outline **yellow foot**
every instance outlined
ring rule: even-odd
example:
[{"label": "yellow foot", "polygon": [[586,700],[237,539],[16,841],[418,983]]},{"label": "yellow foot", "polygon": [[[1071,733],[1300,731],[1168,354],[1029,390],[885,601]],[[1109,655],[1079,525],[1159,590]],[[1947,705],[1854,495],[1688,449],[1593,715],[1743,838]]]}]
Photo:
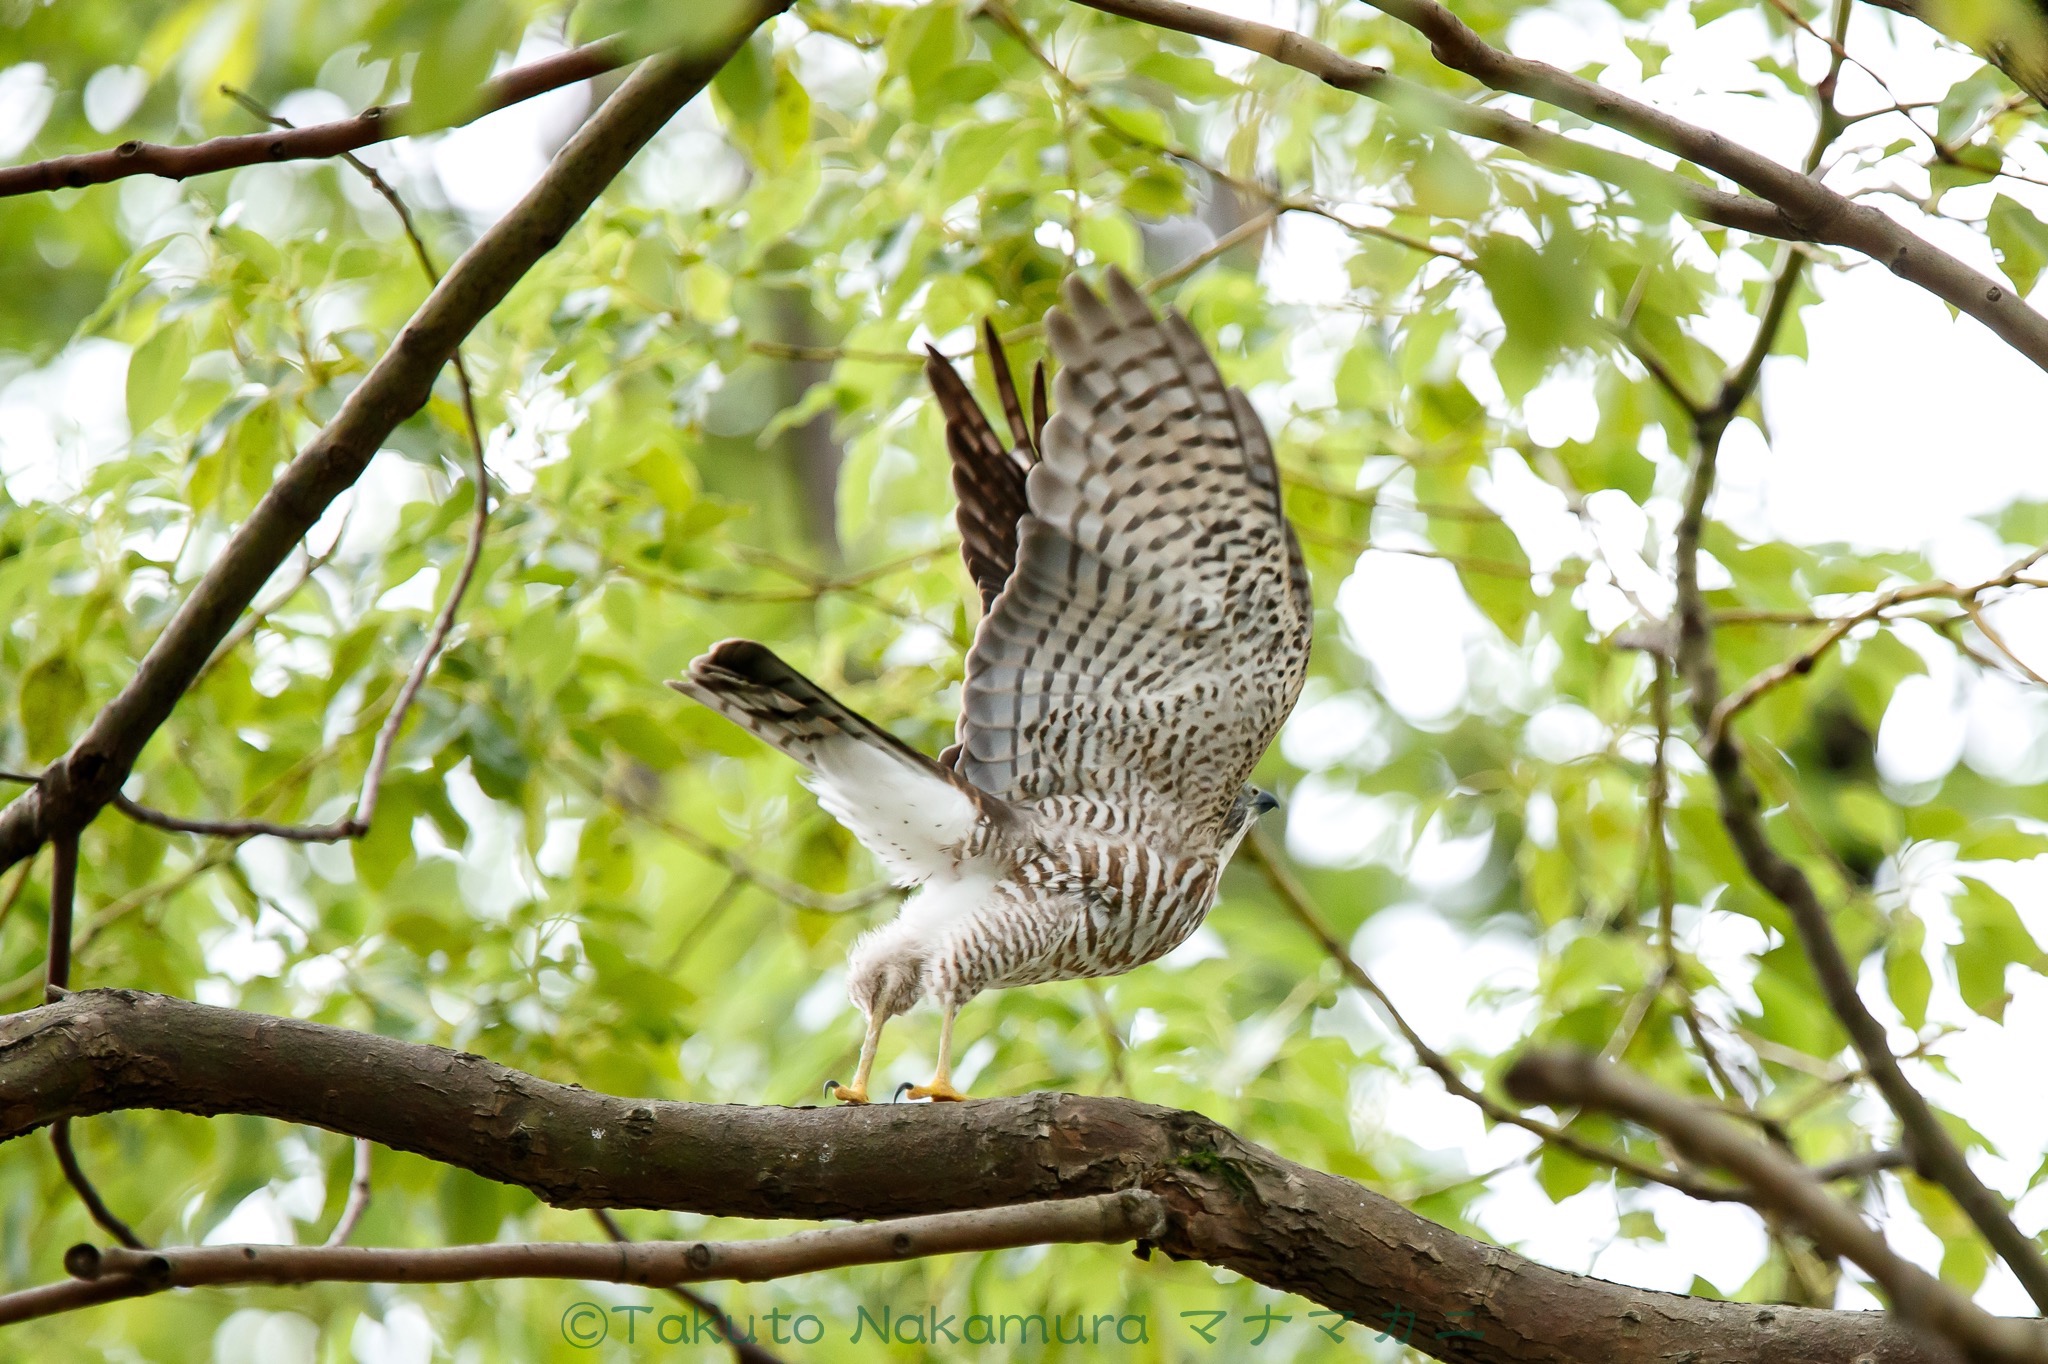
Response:
[{"label": "yellow foot", "polygon": [[842,1085],[835,1081],[831,1081],[825,1086],[826,1094],[841,1103],[857,1105],[864,1105],[870,1102],[868,1095],[864,1087],[860,1088]]},{"label": "yellow foot", "polygon": [[911,1087],[907,1092],[911,1100],[927,1099],[934,1101],[964,1101],[969,1097],[954,1088],[950,1082],[945,1080],[935,1080],[931,1085]]}]

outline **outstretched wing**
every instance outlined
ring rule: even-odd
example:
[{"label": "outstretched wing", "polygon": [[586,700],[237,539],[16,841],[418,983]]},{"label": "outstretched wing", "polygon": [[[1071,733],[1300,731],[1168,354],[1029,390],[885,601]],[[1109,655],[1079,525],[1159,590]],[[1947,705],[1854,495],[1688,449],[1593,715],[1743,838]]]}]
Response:
[{"label": "outstretched wing", "polygon": [[1265,432],[1243,392],[1227,387],[1196,334],[1176,312],[1159,319],[1120,272],[1109,271],[1105,301],[1076,279],[1068,281],[1065,307],[1046,318],[1050,348],[1060,363],[1051,418],[1027,475],[1013,571],[980,627],[967,661],[957,770],[976,787],[1016,801],[1071,793],[1120,799],[1153,817],[1195,824],[1219,821],[1298,697],[1307,659],[1312,609],[1299,549],[1282,511],[1277,471]]},{"label": "outstretched wing", "polygon": [[1003,801],[968,786],[953,773],[843,705],[760,643],[734,638],[718,644],[690,664],[686,677],[668,683],[748,730],[810,769],[806,782],[819,796],[821,805],[881,859],[901,884],[919,882],[968,855],[990,822],[1004,817]]},{"label": "outstretched wing", "polygon": [[1036,370],[1034,386],[1035,429],[1027,424],[1001,342],[991,322],[984,321],[984,336],[998,392],[1013,438],[1008,446],[1000,439],[965,383],[936,349],[928,346],[927,375],[944,417],[957,503],[956,522],[962,536],[962,556],[981,593],[983,610],[987,611],[1009,577],[1016,561],[1018,524],[1027,511],[1026,476],[1037,459],[1037,436],[1046,423],[1043,365]]}]

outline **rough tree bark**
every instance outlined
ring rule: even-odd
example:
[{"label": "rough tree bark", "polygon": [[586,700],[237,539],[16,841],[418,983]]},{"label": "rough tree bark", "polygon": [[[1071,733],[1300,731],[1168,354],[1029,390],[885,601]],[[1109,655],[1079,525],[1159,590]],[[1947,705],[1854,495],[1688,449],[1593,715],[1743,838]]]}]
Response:
[{"label": "rough tree bark", "polygon": [[[1158,1250],[1218,1265],[1372,1324],[1414,1313],[1413,1344],[1446,1359],[1522,1364],[1660,1364],[1686,1358],[1728,1364],[1937,1364],[1953,1357],[1882,1314],[1765,1307],[1658,1293],[1555,1270],[1433,1224],[1359,1184],[1287,1161],[1199,1115],[1129,1101],[1043,1093],[955,1105],[792,1108],[694,1104],[614,1097],[545,1081],[460,1052],[135,992],[100,989],[0,1020],[0,1141],[61,1119],[135,1108],[267,1116],[370,1139],[527,1189],[556,1207],[649,1207],[738,1217],[865,1218],[952,1211],[1142,1188],[1160,1197],[1168,1213]],[[1482,1338],[1437,1342],[1438,1334],[1474,1331]]]}]

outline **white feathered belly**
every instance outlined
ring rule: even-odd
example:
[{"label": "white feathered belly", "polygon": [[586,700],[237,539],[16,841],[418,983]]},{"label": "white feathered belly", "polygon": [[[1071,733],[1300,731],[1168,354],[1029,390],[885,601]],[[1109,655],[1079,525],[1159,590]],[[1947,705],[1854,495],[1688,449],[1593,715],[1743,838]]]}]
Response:
[{"label": "white feathered belly", "polygon": [[1215,902],[1218,866],[1213,859],[1154,855],[1132,847],[1087,850],[1087,856],[1040,857],[1015,869],[1013,876],[986,883],[992,887],[979,904],[968,908],[966,894],[952,886],[930,888],[914,902],[924,918],[924,899],[953,911],[942,923],[935,916],[925,920],[934,930],[926,970],[927,989],[943,1002],[960,1003],[986,989],[1122,974],[1168,953],[1194,932]]}]

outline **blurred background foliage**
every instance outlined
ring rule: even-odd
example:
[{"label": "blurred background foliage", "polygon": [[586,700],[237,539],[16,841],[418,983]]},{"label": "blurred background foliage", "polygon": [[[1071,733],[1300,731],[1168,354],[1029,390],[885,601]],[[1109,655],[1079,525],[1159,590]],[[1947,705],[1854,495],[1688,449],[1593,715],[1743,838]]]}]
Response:
[{"label": "blurred background foliage", "polygon": [[[806,1103],[851,1066],[857,1035],[840,970],[847,945],[897,897],[781,758],[659,685],[716,638],[758,637],[928,753],[947,743],[976,610],[955,553],[943,441],[915,354],[929,339],[966,364],[979,318],[992,316],[1024,373],[1062,278],[1117,263],[1184,311],[1269,419],[1315,582],[1319,639],[1304,707],[1259,779],[1294,801],[1284,842],[1320,912],[1344,939],[1414,907],[1513,961],[1461,1007],[1504,1023],[1491,1046],[1437,1038],[1477,1078],[1526,1037],[1605,1047],[1674,1087],[1762,1109],[1815,1162],[1891,1143],[1776,907],[1741,873],[1684,736],[1669,746],[1669,889],[1649,832],[1660,676],[1641,644],[1669,611],[1670,536],[1691,433],[1684,412],[1625,351],[1624,329],[1699,394],[1748,341],[1707,321],[1753,309],[1775,248],[1636,208],[1607,189],[1434,133],[1285,69],[1050,0],[912,6],[808,0],[758,38],[468,342],[497,501],[479,579],[403,738],[370,836],[338,848],[192,839],[104,815],[85,835],[76,984],[132,986],[456,1047],[594,1090],[704,1101]],[[61,752],[118,688],[223,540],[394,335],[428,287],[388,207],[344,164],[309,163],[0,200],[0,763],[30,769]],[[1405,1106],[1437,1085],[1366,1011],[1251,862],[1241,860],[1206,931],[1172,960],[1119,979],[989,996],[965,1015],[962,1078],[979,1094],[1060,1088],[1197,1108],[1299,1161],[1357,1179],[1474,1235],[1489,1186],[1531,1166],[1549,1198],[1610,1197],[1623,1239],[1664,1235],[1640,1184],[1513,1134],[1497,1169],[1405,1134]],[[449,377],[287,566],[142,759],[129,793],[183,815],[340,818],[460,554],[472,497],[459,403]],[[258,126],[223,83],[303,123],[406,96],[453,110],[490,70],[605,31],[670,36],[689,6],[535,3],[0,2],[0,152],[21,161],[140,138],[181,143]],[[2029,775],[1959,767],[1909,790],[1879,777],[1873,736],[1932,644],[2004,668],[1974,624],[1863,628],[1745,716],[1775,835],[1829,891],[1842,937],[1933,1054],[1953,1030],[1997,1027],[2012,971],[2044,965],[2018,911],[1982,878],[1953,882],[1956,941],[1929,936],[1906,893],[1914,864],[2020,861],[2048,850],[2048,799]],[[558,1322],[581,1299],[662,1306],[659,1296],[569,1283],[208,1291],[113,1305],[14,1329],[0,1357],[230,1361],[717,1357],[712,1346],[570,1346]],[[713,1290],[735,1312],[820,1314],[835,1358],[981,1357],[967,1347],[847,1345],[857,1310],[1146,1314],[1145,1360],[1249,1349],[1270,1304],[1262,1357],[1401,1358],[1397,1324],[1333,1324],[1209,1268],[1065,1246]],[[79,1124],[81,1157],[150,1240],[318,1239],[346,1195],[348,1143],[255,1120],[130,1113]],[[1916,555],[1750,539],[1717,525],[1707,539],[1722,671],[1735,682],[1790,658],[1855,595],[1933,575]],[[504,206],[586,105],[576,92],[468,131],[372,150],[445,264]],[[466,1174],[379,1150],[365,1244],[596,1235],[590,1221]],[[10,1288],[59,1277],[62,1248],[95,1233],[40,1139],[0,1150],[0,1247]],[[1459,607],[1461,664],[1432,696],[1393,687],[1402,582]],[[0,884],[0,1008],[35,1002],[46,920],[46,857]],[[1328,43],[1461,93],[1411,33],[1361,6],[1328,3],[1297,17]],[[1992,157],[2039,134],[2033,114],[1980,72],[1942,104],[1943,132]],[[1833,1268],[1775,1235],[1750,1273],[1694,1292],[1833,1303]],[[1828,16],[1800,1],[1759,13],[1755,79],[1796,100],[1818,73],[1793,40]],[[1274,224],[1318,223],[1344,276],[1307,304],[1273,286]],[[1560,374],[1591,388],[1599,415],[1582,439],[1532,439],[1522,400]],[[2048,257],[2048,228],[2003,195],[1982,226],[2023,291]],[[1987,1266],[1952,1205],[1908,1176],[1902,1190],[1966,1288]],[[1520,496],[1588,531],[1540,569],[1502,508]],[[928,1070],[937,1020],[921,1012],[890,1030],[885,1085]],[[754,1235],[765,1228],[644,1212],[623,1217],[635,1235]],[[2018,503],[1990,526],[2017,553],[2048,531],[2043,507]],[[1489,39],[1541,5],[1459,5]],[[1661,1163],[1642,1137],[1585,1116],[1583,1136]],[[1399,1004],[1445,988],[1411,973],[1383,981]],[[1650,5],[1616,0],[1616,22],[1647,34]],[[1226,1311],[1209,1346],[1180,1313]],[[1800,293],[1778,347],[1801,354]],[[1698,0],[1700,26],[1738,5]]]}]

